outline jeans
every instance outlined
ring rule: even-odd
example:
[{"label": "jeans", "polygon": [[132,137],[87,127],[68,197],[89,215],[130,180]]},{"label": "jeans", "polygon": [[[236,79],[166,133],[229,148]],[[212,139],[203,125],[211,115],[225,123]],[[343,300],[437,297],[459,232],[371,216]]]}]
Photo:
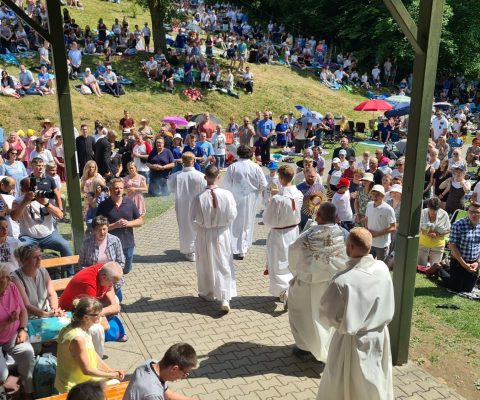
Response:
[{"label": "jeans", "polygon": [[167,185],[167,178],[165,178],[157,176],[151,176],[149,185],[148,190],[149,195],[154,196],[167,196],[171,193],[170,192]]},{"label": "jeans", "polygon": [[216,164],[218,168],[223,169],[225,166],[225,155],[215,155]]},{"label": "jeans", "polygon": [[[37,244],[40,248],[54,250],[60,252],[62,257],[69,256],[73,255],[69,244],[56,230],[51,234],[43,238],[34,238],[24,235],[20,236],[19,238],[22,243],[26,245],[29,244]],[[74,275],[74,267],[72,265],[68,266],[62,267],[62,275],[66,273],[67,277],[70,277]]]},{"label": "jeans", "polygon": [[129,273],[132,269],[132,264],[134,251],[135,247],[131,247],[129,248],[123,248],[123,252],[125,257],[125,265],[123,269],[123,271],[125,275]]}]

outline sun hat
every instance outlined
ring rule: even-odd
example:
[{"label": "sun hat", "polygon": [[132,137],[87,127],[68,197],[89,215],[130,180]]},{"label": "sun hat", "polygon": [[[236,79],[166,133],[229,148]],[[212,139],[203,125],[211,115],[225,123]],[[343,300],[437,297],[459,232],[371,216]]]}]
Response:
[{"label": "sun hat", "polygon": [[270,161],[267,166],[268,169],[271,170],[277,170],[279,166],[278,167],[278,162],[276,161]]},{"label": "sun hat", "polygon": [[347,189],[350,185],[350,180],[346,178],[341,178],[338,183],[337,182],[336,188],[347,187]]},{"label": "sun hat", "polygon": [[383,186],[381,185],[374,185],[371,190],[371,191],[375,191],[382,194],[384,197],[385,193],[385,190]]},{"label": "sun hat", "polygon": [[183,140],[182,136],[178,133],[175,133],[173,137],[173,139],[179,139]]},{"label": "sun hat", "polygon": [[374,182],[374,177],[372,173],[366,172],[368,173],[365,173],[361,179],[361,180],[365,180],[370,182]]},{"label": "sun hat", "polygon": [[395,184],[391,186],[390,191],[391,192],[403,193],[402,192],[402,186],[398,184]]}]

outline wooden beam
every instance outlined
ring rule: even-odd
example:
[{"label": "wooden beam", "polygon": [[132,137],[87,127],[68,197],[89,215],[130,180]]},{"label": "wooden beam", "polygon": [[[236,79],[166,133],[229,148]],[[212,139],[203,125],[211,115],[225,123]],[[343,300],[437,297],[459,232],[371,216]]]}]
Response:
[{"label": "wooden beam", "polygon": [[390,12],[392,16],[396,21],[407,38],[416,54],[420,54],[424,53],[426,49],[421,47],[418,42],[417,38],[418,30],[416,25],[408,11],[401,0],[384,0],[384,4]]},{"label": "wooden beam", "polygon": [[16,15],[32,28],[44,39],[49,42],[51,42],[51,38],[50,33],[35,21],[30,18],[24,11],[22,8],[18,7],[14,1],[10,0],[1,0],[5,5],[14,11]]}]

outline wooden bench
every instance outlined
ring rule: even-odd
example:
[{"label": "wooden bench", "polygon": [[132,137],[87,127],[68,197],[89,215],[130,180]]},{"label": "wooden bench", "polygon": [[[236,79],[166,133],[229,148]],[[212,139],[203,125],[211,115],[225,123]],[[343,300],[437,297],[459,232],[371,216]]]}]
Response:
[{"label": "wooden bench", "polygon": [[[106,400],[122,400],[125,392],[128,385],[128,381],[122,382],[118,384],[107,386],[106,385],[105,389]],[[41,399],[39,400],[65,400],[67,397],[67,393],[57,395]]]},{"label": "wooden bench", "polygon": [[[59,257],[42,259],[40,266],[47,269],[54,268],[78,264],[79,260],[79,255],[74,255],[72,256]],[[62,279],[58,279],[52,280],[54,287],[56,292],[63,292],[68,284],[72,278],[64,278]]]}]

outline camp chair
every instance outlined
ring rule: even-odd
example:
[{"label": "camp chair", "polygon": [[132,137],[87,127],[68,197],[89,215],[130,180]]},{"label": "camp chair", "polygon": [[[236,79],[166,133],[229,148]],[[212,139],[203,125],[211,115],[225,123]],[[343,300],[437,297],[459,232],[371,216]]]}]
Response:
[{"label": "camp chair", "polygon": [[450,221],[451,223],[452,224],[465,217],[467,217],[468,213],[466,210],[458,209],[453,213],[453,214]]}]

